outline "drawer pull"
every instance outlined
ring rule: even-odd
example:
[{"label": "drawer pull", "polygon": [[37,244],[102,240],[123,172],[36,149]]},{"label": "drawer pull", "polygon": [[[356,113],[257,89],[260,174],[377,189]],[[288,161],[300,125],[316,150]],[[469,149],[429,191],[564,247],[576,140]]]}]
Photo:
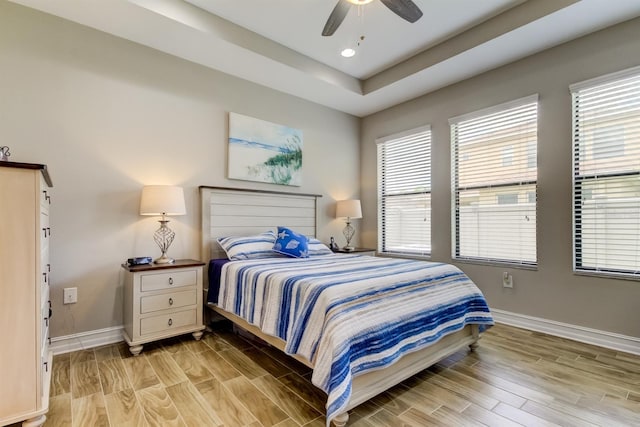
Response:
[{"label": "drawer pull", "polygon": [[42,228],[42,229],[44,233],[44,238],[48,237],[47,236],[47,228]]},{"label": "drawer pull", "polygon": [[45,326],[47,327],[49,326],[48,317],[46,317],[44,318],[45,322]]},{"label": "drawer pull", "polygon": [[168,300],[170,306],[172,306],[174,302],[172,298],[169,298],[169,302]]},{"label": "drawer pull", "polygon": [[168,326],[172,326],[173,321],[172,321],[171,317],[168,321]]},{"label": "drawer pull", "polygon": [[47,283],[47,273],[45,272],[41,274],[44,276],[44,282]]},{"label": "drawer pull", "polygon": [[49,299],[48,304],[49,318],[52,317],[52,305],[50,300]]},{"label": "drawer pull", "polygon": [[173,281],[174,282],[172,277],[170,277],[169,280],[169,284],[172,285],[173,285]]},{"label": "drawer pull", "polygon": [[51,272],[51,264],[47,264],[47,268],[48,272]]},{"label": "drawer pull", "polygon": [[45,372],[48,372],[48,362],[44,362]]}]

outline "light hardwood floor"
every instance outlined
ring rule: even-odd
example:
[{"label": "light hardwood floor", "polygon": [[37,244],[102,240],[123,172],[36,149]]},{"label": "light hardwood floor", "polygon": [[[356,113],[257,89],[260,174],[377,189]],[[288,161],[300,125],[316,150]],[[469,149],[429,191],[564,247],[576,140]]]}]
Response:
[{"label": "light hardwood floor", "polygon": [[[195,341],[189,336],[146,345],[140,357],[132,357],[124,343],[55,357],[47,426],[302,426],[324,426],[324,394],[310,384],[310,370],[276,350],[244,339],[228,331],[206,333],[201,341]],[[483,335],[477,352],[459,352],[351,411],[350,426],[564,426],[625,426],[640,425],[640,357],[502,325],[496,325]]]}]

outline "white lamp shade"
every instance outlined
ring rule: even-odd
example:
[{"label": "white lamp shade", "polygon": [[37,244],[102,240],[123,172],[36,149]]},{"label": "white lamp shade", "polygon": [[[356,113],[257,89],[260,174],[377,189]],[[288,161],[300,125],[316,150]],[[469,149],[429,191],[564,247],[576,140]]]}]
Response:
[{"label": "white lamp shade", "polygon": [[345,217],[354,218],[362,218],[362,213],[360,200],[346,200],[338,201],[336,205],[336,217],[339,218]]},{"label": "white lamp shade", "polygon": [[143,187],[140,204],[140,215],[171,215],[169,216],[185,215],[186,211],[183,188],[177,186],[159,185],[151,185]]}]

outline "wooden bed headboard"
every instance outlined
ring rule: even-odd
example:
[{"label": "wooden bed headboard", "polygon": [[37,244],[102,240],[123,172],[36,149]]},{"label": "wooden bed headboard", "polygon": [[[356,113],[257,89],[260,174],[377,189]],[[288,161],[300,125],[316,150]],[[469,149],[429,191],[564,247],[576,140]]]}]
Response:
[{"label": "wooden bed headboard", "polygon": [[239,189],[220,187],[200,186],[201,214],[201,259],[206,262],[213,258],[222,258],[226,256],[224,252],[217,243],[216,238],[226,236],[243,236],[257,234],[270,230],[276,231],[277,226],[288,226],[308,236],[316,236],[317,224],[317,200],[322,195],[257,190]]}]

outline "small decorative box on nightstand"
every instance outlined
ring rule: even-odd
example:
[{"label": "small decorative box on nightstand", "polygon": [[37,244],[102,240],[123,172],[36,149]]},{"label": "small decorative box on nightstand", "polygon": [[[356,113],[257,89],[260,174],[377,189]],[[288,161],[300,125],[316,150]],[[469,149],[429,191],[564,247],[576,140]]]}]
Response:
[{"label": "small decorative box on nightstand", "polygon": [[350,251],[344,250],[343,248],[339,248],[341,249],[334,250],[334,253],[347,254],[351,254],[366,255],[375,256],[376,252],[376,250],[375,249],[367,248],[354,248],[354,249]]},{"label": "small decorative box on nightstand", "polygon": [[188,333],[192,333],[196,341],[202,337],[204,327],[202,317],[203,304],[202,299],[203,262],[194,260],[177,260],[171,264],[154,264],[130,266],[125,264],[121,265],[125,270],[123,287],[124,291],[124,327],[123,336],[133,355],[138,355],[142,350],[142,344],[161,339]]}]

